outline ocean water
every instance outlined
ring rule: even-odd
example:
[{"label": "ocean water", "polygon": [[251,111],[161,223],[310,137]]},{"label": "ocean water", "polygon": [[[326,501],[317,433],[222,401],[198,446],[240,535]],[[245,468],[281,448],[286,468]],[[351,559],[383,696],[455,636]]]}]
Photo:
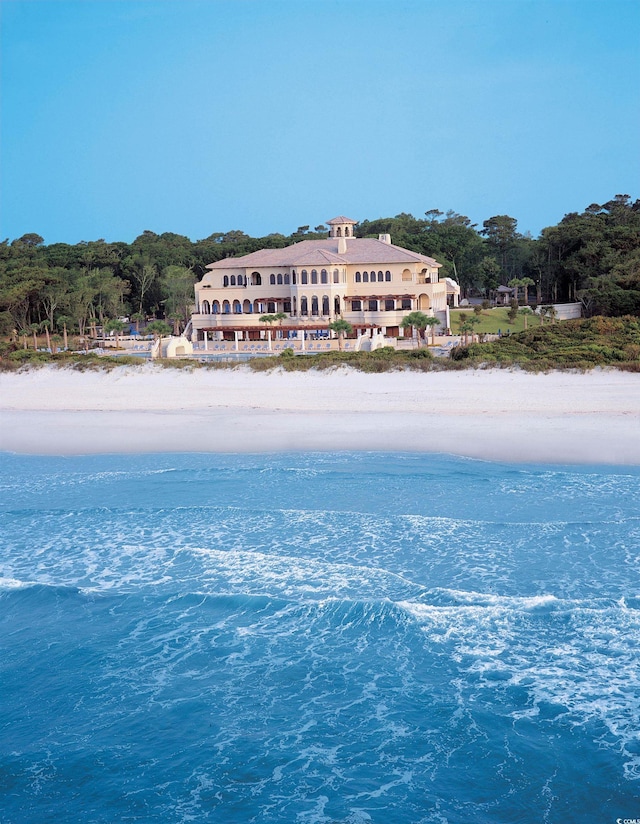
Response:
[{"label": "ocean water", "polygon": [[640,470],[624,468],[513,466],[441,456],[342,453],[268,456],[162,455],[55,458],[0,455],[0,822],[12,822],[341,822],[347,823],[604,822],[640,818]]}]

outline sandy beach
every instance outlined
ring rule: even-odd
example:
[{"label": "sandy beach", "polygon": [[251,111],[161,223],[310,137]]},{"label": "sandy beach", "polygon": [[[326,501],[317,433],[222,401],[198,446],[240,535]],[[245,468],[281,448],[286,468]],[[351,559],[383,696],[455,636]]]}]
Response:
[{"label": "sandy beach", "polygon": [[520,462],[640,465],[640,375],[619,372],[528,374],[511,370],[487,370],[459,372],[365,374],[345,369],[328,372],[286,373],[253,373],[249,369],[180,371],[160,369],[150,365],[136,369],[124,367],[110,372],[81,372],[51,368],[0,374],[0,450],[19,453],[67,455],[97,453],[335,451],[344,450],[442,452],[475,458]]}]

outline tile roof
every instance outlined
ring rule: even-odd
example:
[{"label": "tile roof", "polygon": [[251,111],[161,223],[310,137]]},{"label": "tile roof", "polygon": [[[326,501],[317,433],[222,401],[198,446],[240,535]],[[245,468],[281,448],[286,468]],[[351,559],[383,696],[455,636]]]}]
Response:
[{"label": "tile roof", "polygon": [[[349,264],[367,266],[380,266],[393,263],[424,263],[432,266],[441,267],[439,263],[432,258],[373,238],[326,238],[328,239],[302,241],[280,249],[264,249],[236,258],[229,258],[209,264],[206,268],[210,270],[225,269],[239,269],[267,267],[280,268],[302,266],[323,266],[327,264]],[[346,244],[346,251],[341,254],[337,251],[339,239]]]},{"label": "tile roof", "polygon": [[358,221],[356,221],[344,216],[338,216],[326,222],[328,226],[329,225],[339,225],[347,223],[356,225]]}]

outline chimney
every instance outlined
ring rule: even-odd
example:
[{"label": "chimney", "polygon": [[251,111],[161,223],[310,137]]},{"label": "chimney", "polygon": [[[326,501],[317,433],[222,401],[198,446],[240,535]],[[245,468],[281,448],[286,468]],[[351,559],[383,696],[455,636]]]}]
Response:
[{"label": "chimney", "polygon": [[389,245],[391,245],[391,238],[390,234],[384,233],[386,234],[379,234],[379,238],[378,236],[379,241],[380,241]]},{"label": "chimney", "polygon": [[347,238],[340,236],[338,239],[338,254],[342,255],[346,253],[347,249]]}]

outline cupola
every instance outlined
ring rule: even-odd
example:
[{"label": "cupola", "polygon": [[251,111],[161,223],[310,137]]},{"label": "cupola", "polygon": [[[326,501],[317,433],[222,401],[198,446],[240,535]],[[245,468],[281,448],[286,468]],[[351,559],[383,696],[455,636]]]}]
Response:
[{"label": "cupola", "polygon": [[358,222],[344,216],[339,216],[327,221],[327,224],[330,228],[330,237],[335,238],[348,238],[354,236],[353,228]]}]

